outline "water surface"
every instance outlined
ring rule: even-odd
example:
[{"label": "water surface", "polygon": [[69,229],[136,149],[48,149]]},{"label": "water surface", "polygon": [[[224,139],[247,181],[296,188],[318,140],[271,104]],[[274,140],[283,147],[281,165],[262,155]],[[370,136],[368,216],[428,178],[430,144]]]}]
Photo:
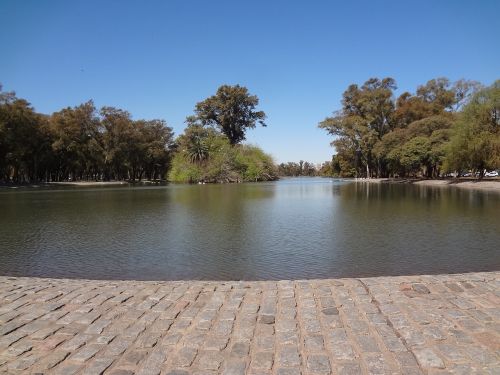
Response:
[{"label": "water surface", "polygon": [[0,191],[0,275],[157,280],[198,279],[234,280],[320,278],[500,270],[500,193],[472,191],[453,188],[361,183],[328,179],[298,178],[269,183],[226,185],[172,185],[160,187],[68,188],[53,190]]}]

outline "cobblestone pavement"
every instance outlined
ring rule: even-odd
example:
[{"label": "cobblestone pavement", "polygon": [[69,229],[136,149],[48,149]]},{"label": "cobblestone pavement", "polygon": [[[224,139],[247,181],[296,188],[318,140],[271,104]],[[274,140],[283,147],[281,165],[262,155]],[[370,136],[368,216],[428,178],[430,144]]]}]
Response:
[{"label": "cobblestone pavement", "polygon": [[123,375],[128,374],[280,374],[500,374],[500,272],[453,275],[394,277],[298,281],[226,282],[184,281],[172,282],[93,281],[0,277],[0,373],[101,374]]}]

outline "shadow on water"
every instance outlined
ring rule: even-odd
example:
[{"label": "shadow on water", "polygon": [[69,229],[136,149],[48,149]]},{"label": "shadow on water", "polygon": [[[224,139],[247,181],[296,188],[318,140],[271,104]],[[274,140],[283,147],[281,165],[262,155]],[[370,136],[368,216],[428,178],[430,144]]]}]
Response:
[{"label": "shadow on water", "polygon": [[270,183],[229,185],[173,185],[147,188],[127,187],[99,189],[61,189],[49,191],[12,192],[0,194],[0,274],[9,275],[111,279],[226,279],[293,279],[475,271],[500,269],[500,257],[497,250],[500,230],[498,217],[500,194],[450,188],[384,184],[370,184],[328,179],[297,178]]}]

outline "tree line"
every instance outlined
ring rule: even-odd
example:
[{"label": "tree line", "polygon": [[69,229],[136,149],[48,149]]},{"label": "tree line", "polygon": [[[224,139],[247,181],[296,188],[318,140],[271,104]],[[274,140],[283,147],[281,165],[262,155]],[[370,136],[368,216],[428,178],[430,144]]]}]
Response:
[{"label": "tree line", "polygon": [[316,164],[301,160],[298,162],[292,162],[280,163],[277,167],[278,175],[282,177],[334,177],[339,175],[332,168],[332,164],[330,161],[326,161],[320,164]]},{"label": "tree line", "polygon": [[89,101],[78,106],[65,108],[50,115],[38,114],[25,99],[17,98],[13,92],[0,92],[0,180],[5,182],[20,183],[78,180],[135,180],[144,178],[154,180],[162,177],[169,166],[174,143],[172,128],[166,126],[165,120],[133,120],[127,111],[111,107],[103,107],[98,111],[93,103]]},{"label": "tree line", "polygon": [[[265,112],[256,110],[259,98],[250,94],[245,87],[222,85],[216,94],[195,105],[194,115],[188,116],[185,132],[175,139],[173,131],[162,119],[144,120],[134,120],[128,111],[112,107],[96,108],[93,102],[89,101],[78,106],[65,108],[49,115],[38,113],[27,100],[17,97],[14,92],[4,92],[0,85],[0,182],[17,184],[28,183],[92,180],[97,181],[120,180],[136,181],[165,179],[170,174],[174,181],[201,182],[257,181],[276,178],[276,170],[272,158],[256,147],[241,145],[247,130],[253,128],[258,124],[265,126]],[[191,173],[194,166],[198,173]]]},{"label": "tree line", "polygon": [[336,137],[332,143],[337,153],[332,158],[330,167],[332,175],[347,177],[410,177],[423,176],[429,178],[435,178],[452,171],[462,172],[467,171],[477,172],[482,177],[484,169],[494,169],[500,167],[500,79],[487,88],[474,81],[461,80],[452,83],[446,78],[433,79],[418,87],[415,93],[404,92],[395,99],[396,81],[392,78],[371,78],[360,87],[355,84],[350,85],[343,94],[341,109],[320,123],[319,127]]},{"label": "tree line", "polygon": [[266,114],[257,109],[259,100],[244,87],[224,85],[219,87],[216,93],[195,105],[194,114],[186,118],[186,129],[177,138],[163,119],[134,120],[128,111],[112,107],[96,108],[92,101],[47,115],[36,112],[29,102],[0,88],[0,183],[27,183],[76,180],[126,180],[131,181],[167,179],[180,182],[232,182],[274,180],[279,176],[306,176],[327,175],[345,177],[403,177],[422,176],[434,178],[451,171],[476,171],[482,176],[483,170],[498,168],[500,164],[500,79],[487,88],[474,81],[459,80],[453,83],[445,78],[434,79],[418,87],[415,93],[404,92],[395,99],[396,81],[391,78],[371,78],[361,86],[353,84],[343,93],[342,108],[318,125],[336,138],[332,142],[336,152],[331,161],[317,167],[307,162],[274,164],[272,158],[257,147],[241,144],[245,139],[247,130],[265,124]]}]

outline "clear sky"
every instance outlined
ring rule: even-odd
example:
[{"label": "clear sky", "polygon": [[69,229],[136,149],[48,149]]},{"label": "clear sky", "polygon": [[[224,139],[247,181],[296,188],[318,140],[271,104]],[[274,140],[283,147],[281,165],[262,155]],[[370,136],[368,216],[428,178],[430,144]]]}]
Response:
[{"label": "clear sky", "polygon": [[474,79],[488,85],[500,77],[500,0],[447,1],[244,1],[192,0],[150,1],[98,0],[70,1],[0,0],[0,81],[6,90],[15,90],[19,96],[28,99],[38,111],[48,113],[92,99],[97,106],[110,105],[129,110],[135,118],[163,118],[179,134],[183,130],[185,116],[192,114],[195,103],[213,94],[221,84],[241,84],[260,98],[260,109],[266,111],[268,127],[249,130],[247,139],[272,154],[278,162],[304,160],[319,162],[330,160],[333,150],[329,145],[331,138],[316,124],[339,108],[342,93],[350,83],[362,83],[369,78],[390,76],[396,79],[400,91],[415,91],[416,86],[436,77],[445,76],[453,80],[461,78]]}]

